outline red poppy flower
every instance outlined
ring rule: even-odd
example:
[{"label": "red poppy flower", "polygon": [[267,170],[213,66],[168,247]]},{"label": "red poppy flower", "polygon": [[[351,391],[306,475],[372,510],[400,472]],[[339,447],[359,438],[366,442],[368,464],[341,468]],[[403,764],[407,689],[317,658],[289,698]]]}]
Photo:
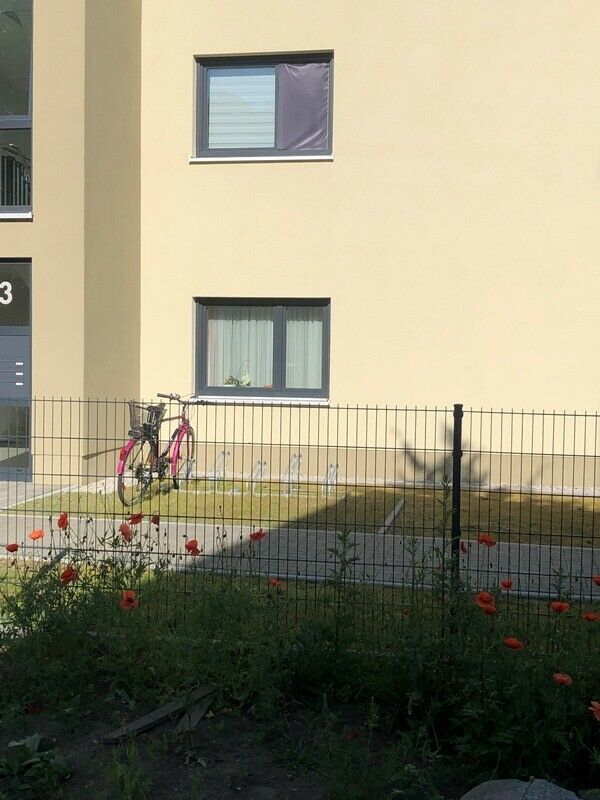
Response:
[{"label": "red poppy flower", "polygon": [[283,586],[283,581],[277,578],[271,577],[273,578],[269,578],[269,582],[268,580],[269,585],[278,588]]},{"label": "red poppy flower", "polygon": [[34,541],[41,539],[44,535],[44,531],[40,529],[36,529],[29,533],[29,538],[33,541]]},{"label": "red poppy flower", "polygon": [[480,608],[484,605],[494,604],[495,600],[494,596],[488,591],[479,591],[475,596],[474,601]]},{"label": "red poppy flower", "polygon": [[124,610],[131,610],[137,608],[138,604],[135,590],[123,590],[122,592],[121,599],[119,605]]},{"label": "red poppy flower", "polygon": [[191,556],[195,556],[199,555],[202,551],[202,549],[198,547],[198,541],[194,539],[186,541],[185,548]]},{"label": "red poppy flower", "polygon": [[503,589],[508,590],[512,589],[513,585],[513,581],[510,579],[506,579],[500,582],[500,584]]},{"label": "red poppy flower", "polygon": [[591,701],[591,706],[590,704],[589,709],[592,713],[596,720],[600,721],[600,702],[598,701]]},{"label": "red poppy flower", "polygon": [[460,543],[460,549],[463,554],[468,554],[468,548],[464,541],[461,540]]},{"label": "red poppy flower", "polygon": [[504,641],[505,646],[511,649],[520,651],[524,649],[525,646],[523,642],[515,637],[506,637]]},{"label": "red poppy flower", "polygon": [[143,518],[143,514],[139,513],[137,513],[130,516],[127,521],[129,524],[134,525],[140,524]]},{"label": "red poppy flower", "polygon": [[267,534],[265,530],[261,528],[261,529],[258,530],[251,533],[249,537],[251,541],[259,541],[265,538]]},{"label": "red poppy flower", "polygon": [[159,515],[155,515],[157,514],[153,515],[152,514],[151,521],[152,525],[158,527],[160,522],[160,518]]},{"label": "red poppy flower", "polygon": [[487,615],[493,615],[497,613],[497,608],[495,604],[493,603],[489,603],[487,604],[483,604],[479,605],[479,606],[483,612]]},{"label": "red poppy flower", "polygon": [[582,619],[583,619],[588,622],[595,622],[600,620],[600,614],[595,612],[589,611],[586,612],[582,614]]},{"label": "red poppy flower", "polygon": [[79,576],[77,571],[72,566],[68,566],[60,575],[60,581],[62,585],[66,585],[77,580]]},{"label": "red poppy flower", "polygon": [[14,553],[18,551],[19,547],[20,546],[16,543],[10,543],[6,545],[6,550],[10,553]]},{"label": "red poppy flower", "polygon": [[555,682],[560,685],[570,686],[574,682],[571,676],[565,673],[554,673],[552,677]]},{"label": "red poppy flower", "polygon": [[67,512],[62,512],[59,516],[57,520],[57,527],[61,530],[67,529],[69,523],[68,516]]},{"label": "red poppy flower", "polygon": [[570,610],[570,604],[566,602],[560,601],[554,601],[549,604],[550,609],[557,613],[564,613]]},{"label": "red poppy flower", "polygon": [[482,533],[477,538],[477,542],[484,545],[488,547],[494,547],[497,543],[495,539],[487,533]]},{"label": "red poppy flower", "polygon": [[119,527],[119,531],[126,542],[130,542],[133,537],[133,531],[128,523],[124,522]]},{"label": "red poppy flower", "polygon": [[596,586],[600,586],[600,575],[594,575],[592,579],[593,582]]},{"label": "red poppy flower", "polygon": [[30,715],[35,714],[41,713],[43,709],[41,705],[31,703],[33,704],[26,705],[25,710],[26,714]]}]

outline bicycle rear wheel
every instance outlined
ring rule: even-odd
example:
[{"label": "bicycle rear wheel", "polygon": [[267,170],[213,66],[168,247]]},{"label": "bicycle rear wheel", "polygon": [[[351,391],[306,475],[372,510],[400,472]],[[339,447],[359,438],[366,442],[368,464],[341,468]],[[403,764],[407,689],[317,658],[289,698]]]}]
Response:
[{"label": "bicycle rear wheel", "polygon": [[153,478],[152,469],[154,460],[153,455],[153,446],[147,439],[136,442],[126,457],[123,472],[118,478],[117,485],[118,495],[123,505],[130,507],[140,502],[149,494]]},{"label": "bicycle rear wheel", "polygon": [[173,472],[173,487],[177,490],[180,486],[181,481],[188,480],[191,476],[194,467],[195,451],[195,439],[193,429],[189,428],[185,434],[180,444],[177,463]]}]

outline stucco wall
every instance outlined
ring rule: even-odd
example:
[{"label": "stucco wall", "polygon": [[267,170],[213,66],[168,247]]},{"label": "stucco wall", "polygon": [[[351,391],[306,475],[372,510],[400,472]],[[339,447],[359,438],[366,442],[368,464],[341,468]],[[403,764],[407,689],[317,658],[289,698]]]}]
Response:
[{"label": "stucco wall", "polygon": [[139,391],[140,294],[140,73],[141,0],[86,0],[85,161],[85,396],[92,398],[114,397],[125,398],[136,397]]},{"label": "stucco wall", "polygon": [[[270,0],[176,0],[170,3],[144,0],[142,27],[142,271],[141,386],[144,396],[160,390],[193,390],[193,296],[330,296],[332,301],[331,397],[334,402],[468,404],[499,407],[598,408],[600,383],[596,368],[600,241],[597,230],[600,201],[600,5],[581,0],[446,1]],[[194,55],[283,52],[334,49],[334,163],[191,164],[194,117]]]}]

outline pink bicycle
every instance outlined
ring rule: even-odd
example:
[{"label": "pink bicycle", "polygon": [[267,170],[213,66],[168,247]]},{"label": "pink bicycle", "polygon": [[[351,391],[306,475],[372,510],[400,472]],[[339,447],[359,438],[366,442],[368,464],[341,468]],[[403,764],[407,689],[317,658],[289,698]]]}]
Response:
[{"label": "pink bicycle", "polygon": [[[130,439],[120,450],[117,472],[117,485],[118,495],[124,506],[131,506],[140,502],[149,495],[153,486],[169,477],[174,489],[178,489],[181,481],[190,478],[193,469],[195,446],[194,433],[187,416],[187,407],[190,403],[176,394],[158,394],[159,397],[178,402],[182,405],[181,415],[164,419],[166,408],[165,403],[148,404],[133,401],[129,402],[131,430],[129,432]],[[173,432],[161,453],[160,449],[160,431],[162,423],[170,420],[178,420],[179,424]]]}]

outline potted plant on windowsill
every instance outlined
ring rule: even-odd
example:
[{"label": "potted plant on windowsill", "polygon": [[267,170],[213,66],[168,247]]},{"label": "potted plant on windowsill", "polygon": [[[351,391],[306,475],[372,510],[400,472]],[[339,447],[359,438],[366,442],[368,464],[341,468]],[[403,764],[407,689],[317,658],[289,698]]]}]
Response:
[{"label": "potted plant on windowsill", "polygon": [[224,381],[224,385],[231,385],[237,387],[247,387],[251,386],[251,380],[248,372],[243,372],[240,377],[235,376],[231,375],[227,377]]}]

